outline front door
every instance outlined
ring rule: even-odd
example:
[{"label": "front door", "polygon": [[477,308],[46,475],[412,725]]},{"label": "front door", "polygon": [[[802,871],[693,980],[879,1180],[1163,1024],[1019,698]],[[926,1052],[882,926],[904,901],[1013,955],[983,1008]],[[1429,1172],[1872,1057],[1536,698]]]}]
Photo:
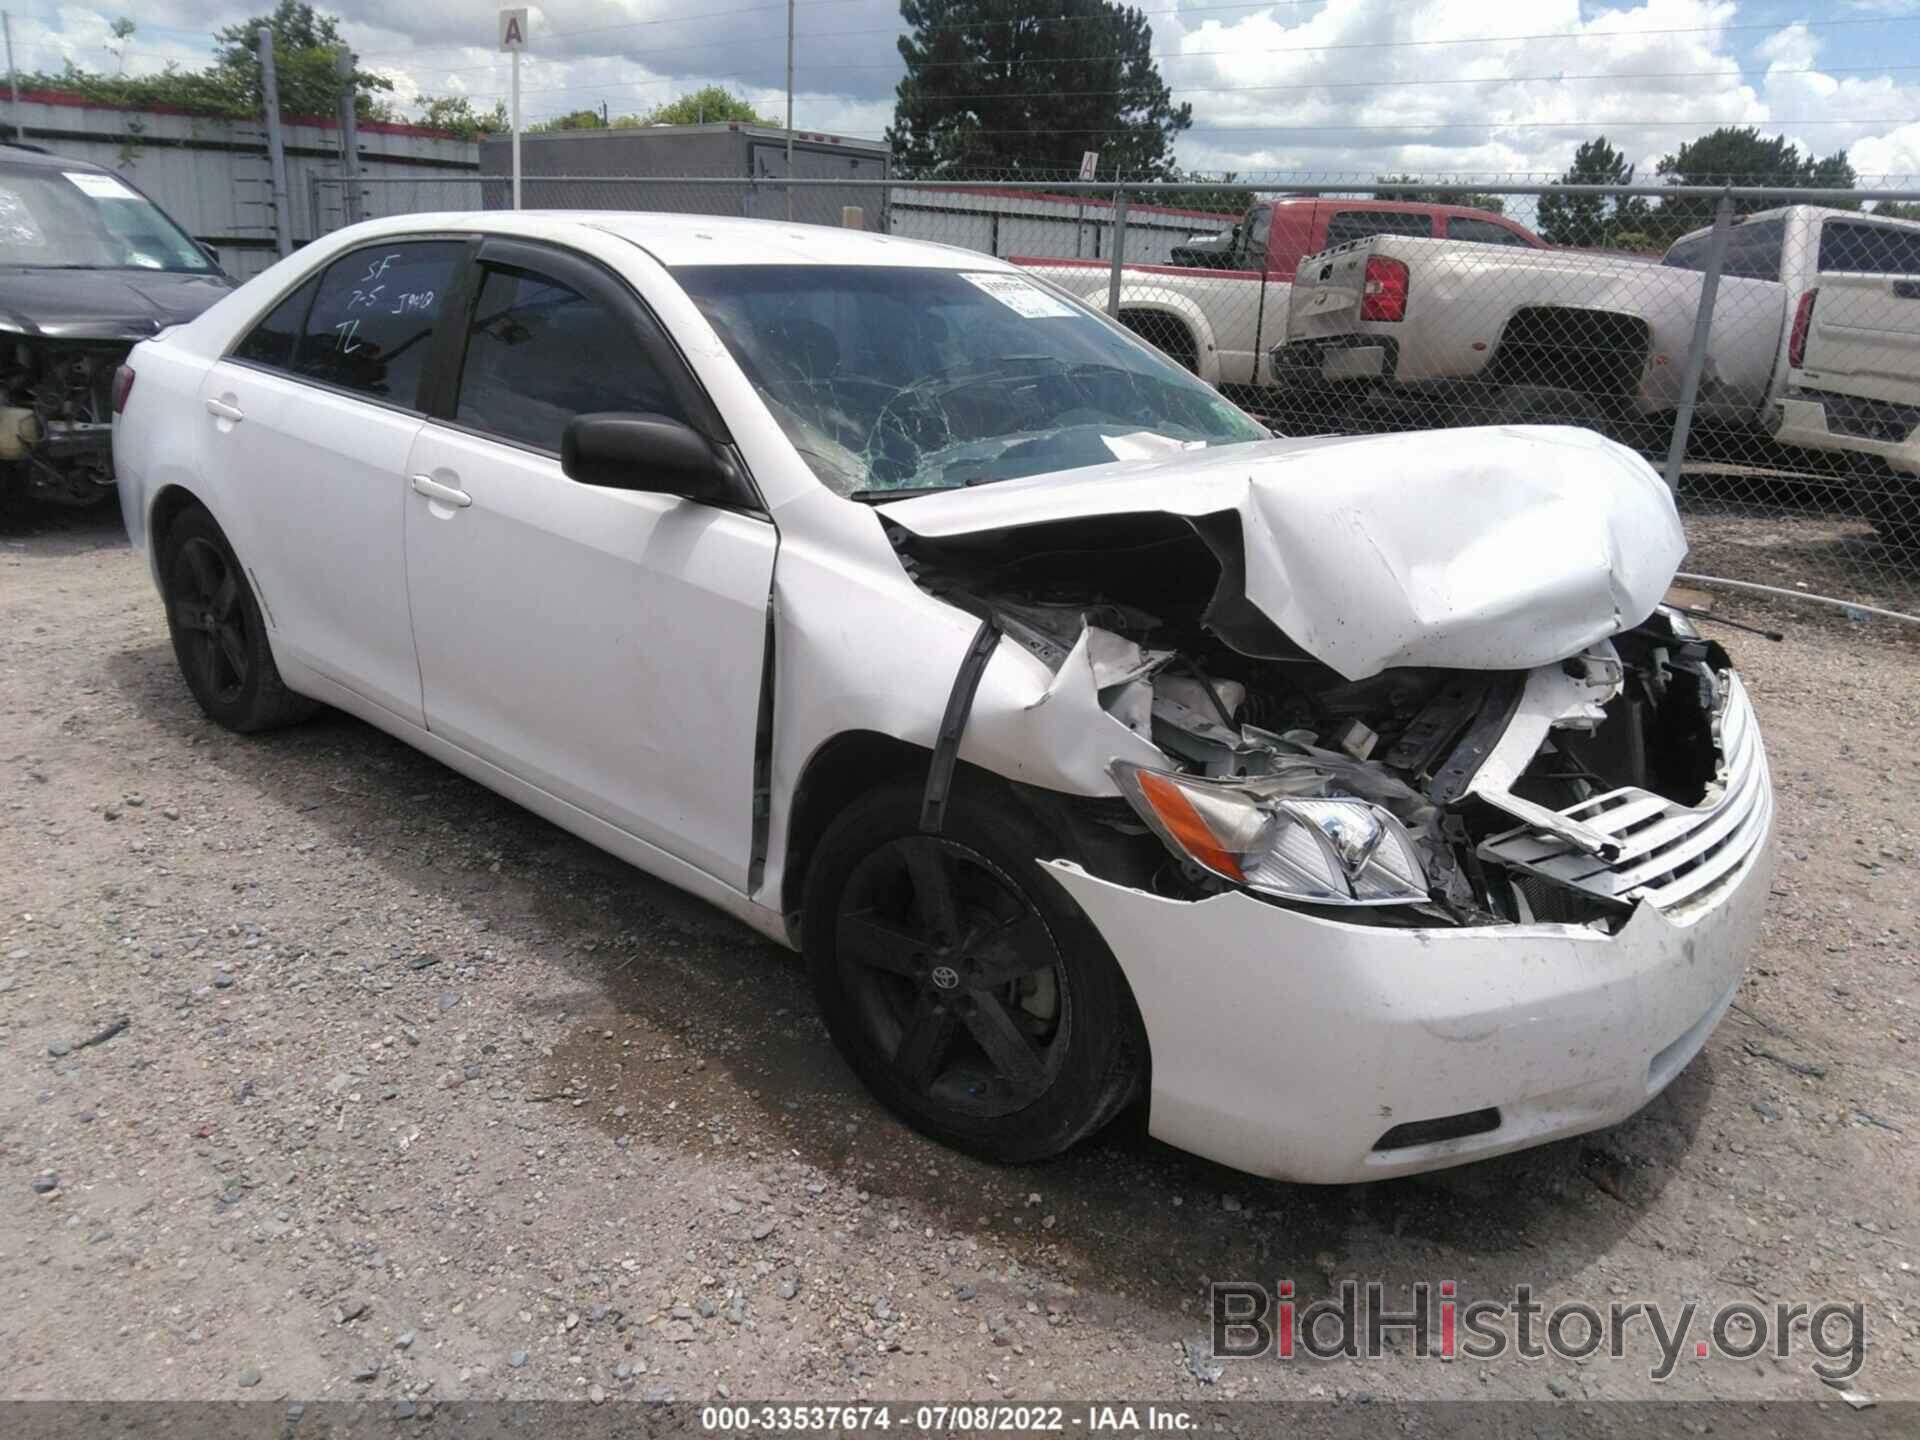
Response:
[{"label": "front door", "polygon": [[665,369],[676,363],[646,308],[621,282],[580,256],[517,242],[490,241],[481,251],[458,378],[444,416],[423,426],[409,456],[405,533],[407,579],[429,728],[452,743],[745,891],[753,828],[753,765],[776,534],[767,519],[655,493],[587,486],[566,478],[558,461],[562,430],[575,413],[636,410],[687,419]]}]

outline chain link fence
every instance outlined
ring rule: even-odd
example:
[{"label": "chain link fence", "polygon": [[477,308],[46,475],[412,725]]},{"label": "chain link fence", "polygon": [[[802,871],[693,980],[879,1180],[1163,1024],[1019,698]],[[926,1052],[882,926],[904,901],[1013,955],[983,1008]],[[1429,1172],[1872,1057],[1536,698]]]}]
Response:
[{"label": "chain link fence", "polygon": [[[1688,575],[1920,618],[1920,187],[1911,176],[1864,181],[1852,191],[1564,186],[1538,182],[1263,176],[1231,183],[1101,184],[1025,175],[881,181],[678,176],[522,178],[525,208],[665,211],[854,226],[999,256],[1105,310],[1287,436],[1363,433],[1463,425],[1558,423],[1588,427],[1642,451],[1673,484],[1691,539]],[[502,176],[312,181],[312,212],[321,231],[376,215],[511,208],[510,182]]]}]

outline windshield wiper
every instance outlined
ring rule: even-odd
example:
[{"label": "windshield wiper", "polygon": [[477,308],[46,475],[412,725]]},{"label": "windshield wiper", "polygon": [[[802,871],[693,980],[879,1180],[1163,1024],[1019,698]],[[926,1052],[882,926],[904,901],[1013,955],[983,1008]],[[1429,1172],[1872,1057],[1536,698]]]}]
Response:
[{"label": "windshield wiper", "polygon": [[852,500],[883,503],[894,500],[938,493],[960,487],[947,485],[864,488],[849,492],[846,497]]}]

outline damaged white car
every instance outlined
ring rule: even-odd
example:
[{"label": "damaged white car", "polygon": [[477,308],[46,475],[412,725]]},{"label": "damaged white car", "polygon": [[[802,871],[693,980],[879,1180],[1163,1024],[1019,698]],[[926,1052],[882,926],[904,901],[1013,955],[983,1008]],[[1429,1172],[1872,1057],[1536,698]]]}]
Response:
[{"label": "damaged white car", "polygon": [[325,238],[134,353],[116,383],[116,465],[129,532],[150,558],[188,686],[215,721],[252,731],[334,704],[805,953],[831,1033],[855,1070],[899,1115],[949,1144],[1007,1161],[1055,1155],[1141,1099],[1153,1135],[1249,1172],[1303,1181],[1360,1181],[1456,1163],[1615,1123],[1653,1098],[1693,1058],[1732,999],[1769,890],[1771,786],[1751,707],[1726,654],[1659,603],[1685,547],[1667,490],[1641,459],[1585,431],[1529,428],[1282,442],[1114,323],[986,256],[857,233],[701,217],[492,213],[372,221]]}]

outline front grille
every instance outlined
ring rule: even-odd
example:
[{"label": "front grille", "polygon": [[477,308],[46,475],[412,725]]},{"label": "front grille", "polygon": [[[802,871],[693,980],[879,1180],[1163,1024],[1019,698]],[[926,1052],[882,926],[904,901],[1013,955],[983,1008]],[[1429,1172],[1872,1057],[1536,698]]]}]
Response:
[{"label": "front grille", "polygon": [[1646,900],[1663,909],[1704,900],[1738,868],[1769,831],[1773,802],[1767,763],[1750,702],[1738,677],[1729,673],[1714,730],[1721,761],[1715,783],[1700,806],[1687,807],[1637,787],[1625,787],[1583,801],[1558,813],[1611,837],[1620,848],[1617,856],[1608,860],[1580,850],[1565,839],[1522,826],[1489,839],[1479,847],[1480,856],[1623,905]]}]

